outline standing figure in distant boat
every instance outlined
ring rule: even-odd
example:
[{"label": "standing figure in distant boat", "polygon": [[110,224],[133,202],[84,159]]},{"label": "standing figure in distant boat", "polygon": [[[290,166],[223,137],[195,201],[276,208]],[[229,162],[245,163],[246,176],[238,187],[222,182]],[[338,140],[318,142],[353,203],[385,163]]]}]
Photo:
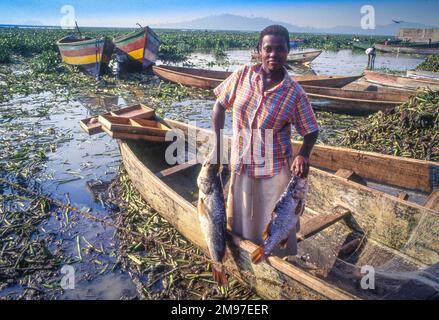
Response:
[{"label": "standing figure in distant boat", "polygon": [[[266,28],[261,32],[257,49],[262,63],[244,66],[238,69],[213,91],[217,98],[213,112],[213,125],[217,138],[212,160],[221,161],[221,131],[224,127],[225,111],[230,109],[233,114],[233,139],[231,151],[231,176],[229,194],[227,201],[228,223],[233,233],[245,239],[250,240],[259,245],[263,244],[264,229],[270,221],[277,202],[285,190],[293,174],[303,178],[307,177],[309,170],[309,157],[318,136],[318,125],[313,110],[303,89],[296,81],[291,78],[284,67],[290,47],[288,30],[278,24]],[[297,216],[297,223],[289,235],[284,249],[279,249],[272,253],[283,257],[297,254],[297,242],[296,235],[299,225]],[[292,125],[304,139],[303,145],[294,157],[291,142],[291,131]],[[287,212],[292,217],[297,212]]]},{"label": "standing figure in distant boat", "polygon": [[372,70],[374,69],[374,65],[376,56],[376,50],[375,46],[373,46],[369,48],[364,52],[368,55],[368,62],[367,69]]}]

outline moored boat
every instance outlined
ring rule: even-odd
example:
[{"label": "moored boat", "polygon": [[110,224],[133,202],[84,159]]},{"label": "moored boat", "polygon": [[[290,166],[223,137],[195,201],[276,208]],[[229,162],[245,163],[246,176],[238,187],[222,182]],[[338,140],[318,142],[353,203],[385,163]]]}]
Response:
[{"label": "moored boat", "polygon": [[[293,258],[288,262],[273,255],[259,265],[251,264],[250,255],[257,245],[229,232],[228,244],[231,254],[225,265],[250,285],[264,298],[275,299],[379,299],[396,292],[401,292],[401,286],[414,277],[428,289],[437,288],[438,280],[424,275],[439,261],[439,243],[434,235],[439,226],[439,212],[408,202],[352,181],[343,173],[332,174],[312,167],[309,175],[310,191],[299,234],[299,256],[307,259]],[[165,161],[166,146],[144,142],[121,141],[120,148],[125,168],[134,186],[148,203],[190,241],[202,249],[208,250],[198,224],[196,206],[197,194],[196,180],[199,170],[199,164],[186,164],[168,165]],[[165,120],[166,124],[172,128],[181,130],[188,142],[188,150],[194,147],[205,157],[211,151],[214,138],[212,132],[189,126],[175,121]],[[374,268],[376,290],[365,290],[361,288],[361,281],[364,275],[362,268],[365,264]],[[196,133],[196,140],[188,139],[190,132]],[[374,166],[371,162],[364,160],[363,165]],[[359,167],[362,161],[353,159]]]},{"label": "moored boat", "polygon": [[375,48],[379,51],[390,53],[394,53],[399,54],[397,53],[408,54],[430,55],[435,55],[439,54],[439,48],[426,48],[418,47],[394,45],[388,44],[390,45],[380,44],[375,44]]},{"label": "moored boat", "polygon": [[381,89],[378,91],[356,90],[351,90],[343,88],[330,88],[304,85],[303,88],[307,94],[314,109],[324,111],[354,115],[367,115],[379,111],[389,110],[407,101],[413,93],[412,91],[407,91],[387,89]]},{"label": "moored boat", "polygon": [[157,60],[159,51],[160,41],[158,37],[151,28],[146,27],[114,39],[116,50],[115,50],[118,62],[121,63],[123,69],[130,71],[140,71],[143,69],[147,68]]},{"label": "moored boat", "polygon": [[[211,89],[216,87],[229,76],[231,75],[231,72],[200,69],[159,65],[161,66],[153,66],[153,72],[162,79],[187,86],[191,86],[206,89]],[[323,76],[307,75],[305,76],[294,76],[293,79],[297,81],[302,85],[333,87],[340,88],[362,77],[361,75],[355,76]]]},{"label": "moored boat", "polygon": [[407,70],[406,74],[407,74],[408,77],[413,78],[417,78],[431,80],[439,81],[439,72],[428,71],[414,70]]},{"label": "moored boat", "polygon": [[433,90],[439,90],[439,80],[433,79],[418,79],[410,77],[399,76],[391,74],[382,73],[368,70],[365,70],[364,73],[365,79],[369,82],[387,86],[402,88],[410,89],[429,88]]},{"label": "moored boat", "polygon": [[92,39],[87,37],[79,39],[73,36],[68,36],[58,41],[57,43],[63,62],[67,64],[76,66],[88,74],[97,77],[99,77],[109,70],[108,67],[113,52],[114,46],[111,40],[106,37],[96,38]]}]

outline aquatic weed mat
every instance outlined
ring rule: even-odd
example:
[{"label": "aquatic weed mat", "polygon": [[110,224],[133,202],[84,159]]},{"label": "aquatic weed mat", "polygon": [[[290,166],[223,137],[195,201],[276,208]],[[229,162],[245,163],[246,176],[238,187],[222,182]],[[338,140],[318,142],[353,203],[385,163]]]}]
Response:
[{"label": "aquatic weed mat", "polygon": [[427,89],[419,92],[405,103],[397,107],[393,110],[384,112],[379,112],[366,118],[360,122],[358,128],[347,130],[341,142],[346,147],[367,151],[371,151],[396,156],[408,157],[422,160],[439,161],[439,92]]},{"label": "aquatic weed mat", "polygon": [[[116,198],[120,200],[119,206],[121,210],[117,220],[117,224],[129,229],[118,233],[121,240],[120,257],[124,266],[135,282],[140,293],[144,299],[238,299],[243,300],[260,298],[239,279],[229,275],[229,288],[219,287],[212,278],[211,265],[204,253],[189,242],[172,226],[147,204],[133,187],[126,172],[121,170],[118,183],[114,185]],[[134,232],[142,234],[144,238],[140,239],[132,234]]]}]

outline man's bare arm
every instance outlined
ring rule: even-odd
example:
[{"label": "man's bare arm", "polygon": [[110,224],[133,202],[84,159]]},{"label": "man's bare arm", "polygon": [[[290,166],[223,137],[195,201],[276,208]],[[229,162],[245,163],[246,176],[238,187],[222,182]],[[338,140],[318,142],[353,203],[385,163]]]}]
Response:
[{"label": "man's bare arm", "polygon": [[298,154],[295,158],[293,162],[291,170],[297,175],[303,178],[308,176],[310,163],[309,162],[309,158],[312,150],[317,140],[320,131],[315,131],[304,136],[304,141],[300,150]]}]

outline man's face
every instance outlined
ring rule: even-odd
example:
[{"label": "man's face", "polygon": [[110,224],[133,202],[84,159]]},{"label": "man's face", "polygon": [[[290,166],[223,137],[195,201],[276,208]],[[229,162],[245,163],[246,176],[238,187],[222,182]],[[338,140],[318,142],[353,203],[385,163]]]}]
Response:
[{"label": "man's face", "polygon": [[271,35],[267,35],[263,37],[260,52],[262,63],[265,69],[271,71],[275,71],[281,69],[286,62],[288,54],[288,47],[285,39],[279,36]]}]

